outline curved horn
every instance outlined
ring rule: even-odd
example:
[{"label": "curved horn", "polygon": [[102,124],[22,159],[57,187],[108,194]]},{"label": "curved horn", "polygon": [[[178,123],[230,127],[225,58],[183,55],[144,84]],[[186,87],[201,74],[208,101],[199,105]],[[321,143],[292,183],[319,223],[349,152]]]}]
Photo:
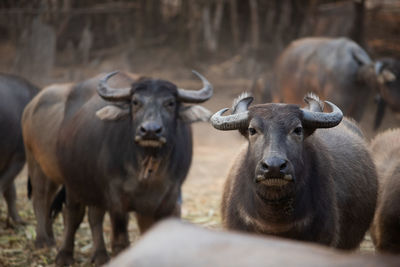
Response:
[{"label": "curved horn", "polygon": [[206,78],[196,71],[192,69],[192,72],[202,80],[203,84],[203,88],[199,90],[195,91],[191,90],[187,90],[179,88],[178,91],[178,99],[183,102],[190,103],[200,103],[204,102],[210,98],[212,96],[213,92],[213,88]]},{"label": "curved horn", "polygon": [[375,62],[374,66],[374,70],[376,75],[380,74],[382,71],[384,66],[382,62],[380,61],[376,61],[378,62]]},{"label": "curved horn", "polygon": [[335,126],[339,124],[343,118],[343,114],[341,110],[335,105],[329,101],[325,101],[325,103],[329,105],[332,109],[332,112],[328,113],[318,112],[311,111],[306,109],[301,109],[301,110],[303,114],[303,126],[307,128],[330,128]]},{"label": "curved horn", "polygon": [[222,116],[222,114],[226,112],[228,109],[228,107],[217,112],[212,116],[210,120],[214,128],[221,130],[227,131],[228,130],[235,130],[243,128],[247,128],[249,123],[248,118],[248,111],[243,112],[226,116]]},{"label": "curved horn", "polygon": [[110,101],[121,101],[125,100],[129,98],[131,93],[131,88],[123,88],[119,89],[110,87],[107,83],[107,81],[113,76],[120,72],[119,71],[116,71],[109,73],[104,77],[100,80],[97,91],[99,95],[100,96],[104,99]]}]

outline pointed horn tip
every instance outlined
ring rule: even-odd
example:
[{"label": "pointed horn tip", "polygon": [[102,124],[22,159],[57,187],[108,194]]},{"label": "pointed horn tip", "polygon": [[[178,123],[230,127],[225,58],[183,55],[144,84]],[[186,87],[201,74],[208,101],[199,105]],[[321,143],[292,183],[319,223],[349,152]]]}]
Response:
[{"label": "pointed horn tip", "polygon": [[117,74],[121,71],[117,70],[115,70],[115,71],[108,73],[104,78],[108,79]]},{"label": "pointed horn tip", "polygon": [[107,82],[111,77],[119,73],[121,71],[118,70],[108,73],[100,80],[99,85],[100,86],[101,86]]},{"label": "pointed horn tip", "polygon": [[211,116],[211,119],[216,117],[219,116],[223,115],[225,112],[229,110],[229,108],[224,108],[220,110]]},{"label": "pointed horn tip", "polygon": [[222,109],[212,115],[209,120],[211,124],[215,129],[220,130],[224,130],[223,123],[224,125],[224,123],[221,117],[224,117],[222,116],[226,111],[230,110],[227,108],[223,108],[225,109]]},{"label": "pointed horn tip", "polygon": [[209,81],[201,74],[195,70],[192,70],[192,73],[196,75],[198,77],[205,83],[208,83],[206,84],[210,85]]},{"label": "pointed horn tip", "polygon": [[196,70],[192,70],[192,73],[196,75],[197,76],[205,78],[204,77],[204,76],[197,71]]},{"label": "pointed horn tip", "polygon": [[215,125],[219,125],[221,122],[220,118],[225,112],[229,110],[229,108],[224,108],[220,110],[212,115],[209,119],[209,120],[213,125],[215,128]]},{"label": "pointed horn tip", "polygon": [[331,102],[329,101],[323,101],[330,106],[332,110],[335,110],[337,112],[343,117],[343,113],[341,109]]}]

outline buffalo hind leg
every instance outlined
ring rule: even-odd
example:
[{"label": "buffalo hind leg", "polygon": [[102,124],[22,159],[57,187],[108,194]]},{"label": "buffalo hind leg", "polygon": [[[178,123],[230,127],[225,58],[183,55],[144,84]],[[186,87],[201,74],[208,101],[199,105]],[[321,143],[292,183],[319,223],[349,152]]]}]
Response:
[{"label": "buffalo hind leg", "polygon": [[129,218],[128,213],[120,213],[110,212],[110,218],[112,226],[112,249],[113,255],[116,255],[129,246],[128,226],[128,222]]},{"label": "buffalo hind leg", "polygon": [[67,193],[67,199],[65,207],[64,218],[64,236],[62,245],[60,250],[57,255],[56,260],[56,265],[59,266],[71,265],[74,262],[73,257],[75,234],[81,223],[84,217],[85,211],[85,206],[78,202],[71,201],[68,197],[68,190]]},{"label": "buffalo hind leg", "polygon": [[2,190],[5,199],[7,204],[8,213],[7,220],[7,224],[10,225],[10,217],[14,223],[24,223],[18,214],[16,206],[16,192],[14,180],[23,167],[25,162],[25,158],[19,155],[15,155],[11,160],[6,169],[0,176],[0,190]]},{"label": "buffalo hind leg", "polygon": [[32,199],[33,207],[37,223],[36,228],[36,237],[35,244],[36,248],[50,247],[55,245],[53,230],[52,225],[53,222],[50,216],[50,210],[53,199],[56,193],[59,186],[46,177],[38,163],[27,152],[28,170],[28,177],[32,186]]},{"label": "buffalo hind leg", "polygon": [[100,266],[106,263],[109,259],[109,257],[105,245],[103,234],[103,225],[105,210],[91,205],[88,209],[88,217],[91,230],[94,250],[92,257],[92,261],[96,266]]}]

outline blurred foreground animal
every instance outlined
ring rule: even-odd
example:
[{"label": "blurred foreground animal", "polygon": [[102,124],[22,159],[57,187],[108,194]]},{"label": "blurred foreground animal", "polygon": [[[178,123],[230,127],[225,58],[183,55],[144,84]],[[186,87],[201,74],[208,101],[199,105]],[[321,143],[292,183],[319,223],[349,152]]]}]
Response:
[{"label": "blurred foreground animal", "polygon": [[148,78],[138,78],[128,73],[101,75],[77,84],[55,85],[44,89],[26,108],[23,118],[23,134],[26,147],[29,173],[32,183],[33,206],[37,220],[37,231],[36,246],[40,247],[54,244],[51,220],[49,216],[51,203],[60,185],[64,183],[66,190],[65,225],[65,238],[56,259],[58,265],[71,264],[73,260],[73,250],[75,233],[84,216],[85,206],[89,206],[88,215],[93,237],[94,247],[93,260],[97,266],[107,261],[108,257],[104,243],[102,225],[105,212],[109,212],[112,225],[112,249],[115,254],[129,245],[127,229],[128,221],[128,211],[135,211],[139,227],[142,232],[149,228],[155,221],[171,215],[180,216],[181,186],[187,174],[191,162],[192,152],[192,136],[190,123],[198,121],[207,121],[210,115],[209,111],[199,105],[185,106],[184,103],[202,103],[209,99],[213,92],[211,84],[200,74],[193,72],[203,81],[203,88],[197,91],[178,89],[175,84],[168,81]]},{"label": "blurred foreground animal", "polygon": [[23,111],[28,102],[38,93],[38,89],[33,85],[24,79],[13,75],[5,74],[0,74],[0,161],[0,191],[3,195],[7,203],[8,215],[7,223],[11,217],[14,222],[21,223],[22,221],[17,212],[16,205],[16,192],[14,180],[17,175],[21,170],[25,163],[25,155],[22,137],[21,123],[21,119]]},{"label": "blurred foreground animal", "polygon": [[109,267],[126,267],[130,266],[143,267],[163,266],[168,267],[184,266],[201,267],[238,266],[289,267],[293,266],[300,267],[342,266],[347,267],[372,266],[381,267],[398,266],[400,258],[384,255],[368,255],[356,253],[344,253],[330,248],[272,237],[261,237],[239,233],[214,231],[174,220],[167,220],[157,225],[147,233],[131,248],[122,253],[109,263]]},{"label": "blurred foreground animal", "polygon": [[[318,95],[323,99],[329,99],[340,107],[345,115],[360,121],[367,105],[373,94],[380,92],[382,101],[396,101],[400,104],[400,96],[393,98],[386,92],[396,91],[400,95],[400,89],[398,85],[396,90],[392,89],[396,76],[386,63],[379,61],[373,62],[364,50],[354,42],[346,38],[318,38],[305,38],[294,41],[282,52],[275,65],[274,72],[274,79],[272,89],[272,96],[273,102],[279,102],[301,104],[303,96],[310,91]],[[375,128],[378,127],[383,114],[377,115]],[[389,104],[393,108],[397,105]]]},{"label": "blurred foreground animal", "polygon": [[222,116],[228,109],[223,109],[212,116],[211,121],[215,128],[221,130],[238,130],[248,140],[248,144],[243,148],[233,164],[224,187],[222,206],[222,217],[224,226],[229,229],[280,236],[305,241],[315,242],[342,249],[353,249],[358,247],[371,223],[374,213],[377,195],[377,180],[375,168],[360,130],[354,122],[343,117],[342,113],[338,107],[327,101],[332,111],[328,113],[323,113],[323,104],[315,95],[309,94],[305,98],[309,108],[301,108],[297,105],[272,103],[249,106],[253,99],[250,95],[244,94],[234,101],[232,115]]},{"label": "blurred foreground animal", "polygon": [[375,245],[378,250],[383,252],[400,253],[400,129],[394,129],[385,131],[374,138],[371,144],[371,150],[377,169],[378,174],[379,188],[377,208],[373,224],[371,228],[371,235]]}]

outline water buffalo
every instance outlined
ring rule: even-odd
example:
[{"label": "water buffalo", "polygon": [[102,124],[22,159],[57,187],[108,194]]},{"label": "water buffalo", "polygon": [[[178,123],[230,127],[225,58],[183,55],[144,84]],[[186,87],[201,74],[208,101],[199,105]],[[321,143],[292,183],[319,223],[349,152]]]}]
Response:
[{"label": "water buffalo", "polygon": [[393,112],[400,113],[400,61],[390,58],[383,58],[385,59],[378,60],[376,64],[376,72],[381,74],[379,81],[379,91],[376,97],[377,105],[378,105],[377,112],[375,119],[374,129],[378,129],[384,116],[386,106],[388,106]]},{"label": "water buffalo", "polygon": [[1,128],[0,135],[0,190],[7,202],[8,211],[7,224],[10,218],[17,223],[23,222],[17,213],[16,204],[16,191],[14,181],[15,178],[22,168],[25,163],[25,155],[22,137],[21,122],[21,117],[25,106],[38,92],[37,88],[26,80],[16,76],[8,74],[0,74],[0,124]]},{"label": "water buffalo", "polygon": [[400,253],[400,194],[400,128],[388,130],[375,137],[371,143],[371,149],[378,174],[379,188],[377,208],[373,224],[370,231],[374,243],[377,249],[384,252],[396,253]]},{"label": "water buffalo", "polygon": [[253,99],[250,95],[244,94],[234,101],[233,115],[221,116],[228,109],[223,109],[212,116],[211,121],[215,128],[221,130],[238,130],[247,138],[248,142],[234,162],[224,188],[222,204],[222,217],[224,226],[230,229],[281,236],[304,241],[311,241],[342,249],[352,249],[357,247],[362,240],[373,218],[377,195],[377,177],[374,165],[365,142],[360,134],[360,130],[354,122],[343,117],[341,110],[330,102],[326,102],[333,110],[329,113],[323,113],[323,103],[313,94],[307,95],[304,100],[309,104],[308,109],[291,104],[272,103],[249,106]]},{"label": "water buffalo", "polygon": [[340,266],[345,267],[374,266],[378,267],[389,266],[398,267],[399,257],[384,255],[368,255],[356,253],[350,254],[321,246],[282,239],[274,237],[262,238],[258,236],[230,232],[214,231],[171,219],[160,223],[147,233],[131,248],[112,260],[108,266],[113,267],[126,267],[130,266],[143,267],[162,266],[166,267],[187,266],[197,267],[238,266],[256,266],[271,267],[292,266],[301,267]]},{"label": "water buffalo", "polygon": [[274,79],[271,91],[273,102],[280,102],[297,104],[301,105],[303,96],[310,91],[318,95],[323,99],[330,99],[339,106],[345,115],[353,118],[357,121],[360,121],[364,112],[366,105],[372,94],[378,92],[379,87],[393,79],[393,73],[388,69],[381,69],[381,62],[373,62],[365,51],[358,45],[354,42],[346,38],[305,38],[294,41],[284,50],[277,60],[274,69]]},{"label": "water buffalo", "polygon": [[128,73],[101,75],[77,84],[51,86],[43,90],[27,107],[23,115],[23,135],[27,152],[28,168],[32,183],[33,206],[37,220],[37,231],[36,246],[54,245],[50,216],[50,206],[60,184],[64,184],[66,189],[65,226],[65,237],[55,262],[60,265],[73,263],[73,246],[75,233],[83,218],[85,206],[89,206],[88,215],[93,237],[94,249],[93,259],[97,266],[107,261],[108,257],[104,244],[102,225],[105,211],[109,212],[112,225],[112,251],[117,253],[129,244],[127,231],[128,211],[135,211],[140,230],[143,232],[159,219],[172,215],[180,216],[180,200],[181,186],[187,174],[191,162],[192,152],[192,136],[190,122],[208,120],[210,112],[199,105],[185,106],[184,103],[200,103],[210,99],[213,91],[211,84],[200,74],[193,72],[203,81],[203,89],[196,91],[181,89],[169,81],[147,78],[136,78]]}]

